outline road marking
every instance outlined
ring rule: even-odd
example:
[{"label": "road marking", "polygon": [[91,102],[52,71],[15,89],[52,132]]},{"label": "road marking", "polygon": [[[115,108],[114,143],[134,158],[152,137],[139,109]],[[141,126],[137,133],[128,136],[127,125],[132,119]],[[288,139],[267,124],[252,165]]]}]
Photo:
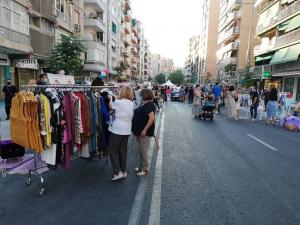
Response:
[{"label": "road marking", "polygon": [[253,139],[262,144],[270,149],[274,151],[280,151],[278,149],[272,146],[258,138],[248,133],[247,132],[247,136],[248,136]]},{"label": "road marking", "polygon": [[[148,180],[150,179],[146,178],[141,178],[143,179],[140,179],[136,195],[135,196],[134,203],[132,207],[130,216],[129,220],[128,225],[136,225],[140,224],[140,221],[142,212],[143,204],[147,186],[149,181]],[[149,154],[149,169],[151,166],[152,159],[154,148],[154,144],[155,142],[153,138],[152,138],[149,149],[150,149]],[[157,136],[158,130],[157,128],[156,132],[156,136]],[[163,120],[160,120],[160,125],[162,121]],[[157,124],[157,127],[159,127],[159,124]]]},{"label": "road marking", "polygon": [[157,159],[156,163],[154,180],[152,196],[150,212],[149,221],[148,225],[159,225],[160,223],[160,218],[161,200],[161,196],[162,176],[162,172],[163,152],[164,130],[164,115],[163,113],[161,121],[160,134],[159,144],[160,148],[157,155]]}]

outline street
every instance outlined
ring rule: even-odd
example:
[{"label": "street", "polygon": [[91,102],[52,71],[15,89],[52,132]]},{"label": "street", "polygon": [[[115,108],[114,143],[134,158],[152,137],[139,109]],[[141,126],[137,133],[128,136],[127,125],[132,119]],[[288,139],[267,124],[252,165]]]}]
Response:
[{"label": "street", "polygon": [[[112,174],[110,163],[105,159],[101,161],[77,160],[73,162],[71,170],[67,171],[63,169],[47,172],[45,176],[46,188],[46,196],[38,197],[38,182],[35,178],[31,186],[24,186],[25,176],[9,176],[4,179],[0,179],[0,224],[6,225],[10,224],[17,225],[29,224],[36,225],[100,225],[125,225],[129,224],[152,225],[283,225],[300,224],[300,133],[287,131],[279,127],[270,128],[262,123],[243,120],[238,122],[225,119],[223,115],[217,115],[214,122],[195,120],[191,112],[191,106],[181,103],[174,102],[166,104],[166,111],[157,115],[157,135],[160,147],[159,152],[153,139],[149,153],[152,159],[150,176],[138,179],[134,174],[133,170],[138,159],[138,152],[129,148],[128,163],[129,175],[127,179],[119,182],[112,182],[110,178]],[[129,147],[133,146],[131,141]]]}]

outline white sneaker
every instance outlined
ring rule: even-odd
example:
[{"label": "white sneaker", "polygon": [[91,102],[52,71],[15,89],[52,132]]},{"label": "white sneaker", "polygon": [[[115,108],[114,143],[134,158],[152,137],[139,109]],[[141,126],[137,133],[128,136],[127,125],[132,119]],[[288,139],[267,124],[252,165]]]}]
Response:
[{"label": "white sneaker", "polygon": [[146,171],[142,170],[136,174],[138,175],[136,176],[144,176],[148,175],[148,172]]},{"label": "white sneaker", "polygon": [[123,178],[127,178],[128,175],[127,172],[124,172],[123,174]]},{"label": "white sneaker", "polygon": [[140,170],[139,166],[138,168],[137,166],[134,170],[134,172],[138,173]]},{"label": "white sneaker", "polygon": [[254,117],[253,119],[252,117],[251,121],[255,121]]},{"label": "white sneaker", "polygon": [[121,171],[118,175],[114,175],[112,179],[112,181],[116,181],[123,178],[123,174]]}]

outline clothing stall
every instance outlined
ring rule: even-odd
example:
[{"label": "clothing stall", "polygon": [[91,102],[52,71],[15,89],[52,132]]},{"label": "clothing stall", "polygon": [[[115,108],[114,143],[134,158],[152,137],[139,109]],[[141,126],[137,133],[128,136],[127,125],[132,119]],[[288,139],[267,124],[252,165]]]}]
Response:
[{"label": "clothing stall", "polygon": [[44,196],[45,190],[44,180],[42,173],[49,170],[54,171],[62,168],[67,169],[71,169],[72,161],[76,159],[86,158],[91,159],[102,159],[109,155],[106,150],[108,139],[108,128],[110,121],[109,108],[108,106],[110,99],[118,95],[118,87],[110,86],[65,85],[23,85],[23,89],[13,98],[12,102],[10,128],[12,143],[27,150],[25,154],[16,158],[10,159],[0,159],[0,169],[4,178],[8,174],[14,174],[19,173],[29,175],[26,184],[31,184],[31,174],[38,176],[41,182],[41,188],[39,194]]}]

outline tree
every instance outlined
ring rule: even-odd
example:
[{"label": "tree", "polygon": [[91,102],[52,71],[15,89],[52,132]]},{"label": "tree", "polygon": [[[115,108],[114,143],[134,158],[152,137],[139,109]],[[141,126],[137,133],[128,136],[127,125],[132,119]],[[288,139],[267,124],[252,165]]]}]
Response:
[{"label": "tree", "polygon": [[61,35],[61,43],[56,44],[48,59],[47,61],[46,59],[46,66],[49,72],[56,73],[61,70],[63,70],[68,74],[73,74],[78,70],[81,68],[82,62],[81,56],[84,51],[85,53],[85,48],[81,41],[76,37],[74,36],[69,36]]},{"label": "tree", "polygon": [[159,84],[164,84],[166,82],[166,78],[165,74],[162,73],[160,74],[155,77],[155,81]]},{"label": "tree", "polygon": [[184,81],[184,77],[181,70],[178,70],[174,72],[169,75],[169,80],[174,84],[179,85],[183,83]]},{"label": "tree", "polygon": [[247,88],[251,87],[251,86],[255,85],[256,81],[255,83],[255,80],[253,80],[253,73],[249,72],[248,72],[246,73],[245,73],[243,78],[242,81],[242,87]]}]

